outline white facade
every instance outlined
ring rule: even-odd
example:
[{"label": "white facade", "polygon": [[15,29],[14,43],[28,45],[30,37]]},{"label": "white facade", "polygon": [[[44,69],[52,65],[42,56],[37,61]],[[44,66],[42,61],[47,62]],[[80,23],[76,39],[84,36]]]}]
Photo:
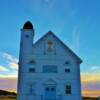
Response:
[{"label": "white facade", "polygon": [[24,25],[23,29],[21,31],[21,39],[20,48],[19,67],[18,87],[18,93],[17,100],[82,100],[81,97],[81,92],[80,73],[80,63],[82,62],[80,58],[72,51],[56,36],[50,31],[48,32],[41,38],[35,43],[33,43],[34,34],[34,30],[31,23],[30,22],[26,22]]}]

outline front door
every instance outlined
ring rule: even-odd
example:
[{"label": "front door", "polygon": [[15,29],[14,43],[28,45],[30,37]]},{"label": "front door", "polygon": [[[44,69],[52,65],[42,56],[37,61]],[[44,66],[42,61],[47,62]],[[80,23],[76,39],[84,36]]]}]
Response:
[{"label": "front door", "polygon": [[56,100],[56,87],[54,86],[46,86],[45,89],[45,100]]}]

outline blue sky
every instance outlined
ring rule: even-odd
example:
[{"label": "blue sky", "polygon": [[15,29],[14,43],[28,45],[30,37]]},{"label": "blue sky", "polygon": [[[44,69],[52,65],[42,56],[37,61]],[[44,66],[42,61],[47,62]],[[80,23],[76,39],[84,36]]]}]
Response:
[{"label": "blue sky", "polygon": [[[93,77],[97,78],[99,74],[100,77],[100,45],[99,47],[100,39],[100,0],[50,0],[1,0],[0,3],[0,62],[1,70],[0,75],[1,77],[5,76],[5,77],[13,75],[16,76],[17,72],[17,64],[19,52],[20,33],[20,29],[24,26],[22,25],[28,20],[30,20],[33,24],[35,31],[35,35],[34,42],[48,31],[51,30],[66,44],[77,54],[82,58],[83,62],[81,65],[81,73],[83,77],[88,76],[87,80],[91,77],[93,82],[95,81],[96,81],[96,83],[100,82],[100,78],[96,80],[96,79],[93,81]],[[90,87],[94,87],[97,85],[93,84],[94,85]],[[98,86],[100,89],[100,84]],[[86,82],[85,78],[83,78]]]}]

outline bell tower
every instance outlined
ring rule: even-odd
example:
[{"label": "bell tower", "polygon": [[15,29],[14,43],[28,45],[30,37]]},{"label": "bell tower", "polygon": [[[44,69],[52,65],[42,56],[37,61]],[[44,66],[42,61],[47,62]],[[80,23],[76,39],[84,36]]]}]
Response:
[{"label": "bell tower", "polygon": [[22,49],[21,52],[22,54],[26,54],[26,55],[31,53],[32,51],[31,52],[32,48],[33,41],[34,35],[34,29],[32,23],[29,21],[27,21],[24,25],[22,29],[21,30],[21,43],[20,48]]},{"label": "bell tower", "polygon": [[21,28],[21,33],[20,48],[19,60],[19,64],[18,79],[18,91],[17,89],[18,93],[17,100],[25,100],[25,96],[22,95],[25,95],[27,91],[25,87],[26,87],[25,81],[26,79],[25,75],[26,76],[28,64],[27,66],[28,61],[27,63],[27,57],[31,55],[32,55],[32,50],[34,49],[32,49],[34,34],[34,29],[32,23],[29,21],[27,21],[24,25],[22,29]]}]

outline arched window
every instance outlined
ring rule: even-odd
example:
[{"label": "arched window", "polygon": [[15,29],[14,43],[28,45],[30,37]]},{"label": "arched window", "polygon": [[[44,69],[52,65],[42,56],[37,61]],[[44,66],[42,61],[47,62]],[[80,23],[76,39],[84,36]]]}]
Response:
[{"label": "arched window", "polygon": [[34,67],[34,66],[36,63],[32,58],[29,62],[29,66],[30,66],[29,68],[29,72],[35,72],[36,70]]},{"label": "arched window", "polygon": [[64,65],[65,67],[64,71],[67,73],[70,73],[71,71],[71,63],[69,61],[65,61]]},{"label": "arched window", "polygon": [[65,64],[67,66],[71,65],[70,64],[70,62],[69,61],[65,61],[64,65]]},{"label": "arched window", "polygon": [[34,65],[32,64],[36,64],[36,63],[33,59],[29,61],[29,64]]},{"label": "arched window", "polygon": [[70,96],[71,92],[71,84],[67,84],[65,88],[65,92],[68,96],[69,93]]}]

